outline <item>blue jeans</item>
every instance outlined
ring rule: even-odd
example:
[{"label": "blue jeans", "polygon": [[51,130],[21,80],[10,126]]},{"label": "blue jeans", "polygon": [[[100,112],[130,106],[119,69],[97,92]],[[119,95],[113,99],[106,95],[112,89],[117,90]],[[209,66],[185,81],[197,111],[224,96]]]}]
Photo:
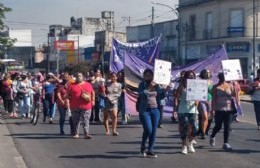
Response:
[{"label": "blue jeans", "polygon": [[60,130],[62,133],[64,130],[65,121],[66,115],[66,108],[59,107],[61,108],[58,108],[60,116],[59,120]]},{"label": "blue jeans", "polygon": [[158,109],[157,108],[153,108],[151,109],[147,109],[145,112],[139,113],[139,117],[140,121],[142,124],[144,130],[143,133],[141,146],[141,150],[145,150],[145,145],[148,138],[149,138],[149,142],[148,151],[152,152],[153,150],[156,138],[156,132],[158,125],[160,117],[160,113]]},{"label": "blue jeans", "polygon": [[255,114],[256,118],[257,125],[260,126],[260,101],[253,101]]},{"label": "blue jeans", "polygon": [[43,99],[43,103],[44,117],[46,118],[48,115],[51,119],[53,116],[53,111],[54,103],[52,101],[52,95],[46,94],[45,97],[44,101]]},{"label": "blue jeans", "polygon": [[53,108],[52,112],[53,110],[52,115],[53,120],[54,119],[56,114],[57,106],[56,102],[55,104],[54,102]]},{"label": "blue jeans", "polygon": [[119,97],[118,102],[118,111],[121,112],[122,117],[122,121],[127,121],[127,119],[125,111],[125,101],[124,97],[120,96],[122,97]]},{"label": "blue jeans", "polygon": [[24,96],[23,99],[19,100],[19,109],[22,116],[25,116],[26,113],[30,113],[30,97],[28,96]]}]

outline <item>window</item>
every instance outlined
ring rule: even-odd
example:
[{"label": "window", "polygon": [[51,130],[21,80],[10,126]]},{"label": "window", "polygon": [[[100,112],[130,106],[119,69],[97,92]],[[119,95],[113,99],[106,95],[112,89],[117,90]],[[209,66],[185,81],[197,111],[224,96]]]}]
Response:
[{"label": "window", "polygon": [[234,37],[239,37],[244,36],[244,10],[242,9],[232,9],[230,12],[230,21],[228,29],[227,27],[227,31],[229,35],[229,36]]},{"label": "window", "polygon": [[211,39],[212,37],[212,12],[208,12],[210,13],[206,13],[206,20],[205,25],[206,23],[204,35],[205,39]]},{"label": "window", "polygon": [[230,27],[242,27],[244,26],[243,21],[243,10],[241,9],[234,9],[236,10],[231,10],[230,19]]},{"label": "window", "polygon": [[188,28],[189,32],[189,40],[191,40],[191,41],[196,39],[196,15],[192,15],[190,16],[189,25],[189,30]]}]

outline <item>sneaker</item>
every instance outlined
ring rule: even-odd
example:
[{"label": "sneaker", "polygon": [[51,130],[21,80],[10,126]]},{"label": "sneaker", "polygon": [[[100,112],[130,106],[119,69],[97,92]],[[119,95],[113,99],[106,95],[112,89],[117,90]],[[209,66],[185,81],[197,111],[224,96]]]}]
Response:
[{"label": "sneaker", "polygon": [[163,129],[165,127],[162,125],[160,125],[157,127]]},{"label": "sneaker", "polygon": [[195,148],[194,150],[193,143],[191,142],[187,144],[189,145],[188,146],[189,152],[194,153],[195,153]]},{"label": "sneaker", "polygon": [[65,135],[65,133],[62,129],[60,132],[60,135]]},{"label": "sneaker", "polygon": [[146,157],[147,155],[145,151],[145,149],[141,149],[139,156],[142,157]]},{"label": "sneaker", "polygon": [[146,153],[147,157],[152,158],[157,158],[158,157],[154,152],[150,152],[150,151]]},{"label": "sneaker", "polygon": [[201,139],[204,140],[207,138],[206,134],[201,134]]},{"label": "sneaker", "polygon": [[94,137],[88,134],[86,135],[85,135],[84,139],[92,139]]},{"label": "sneaker", "polygon": [[117,132],[113,132],[112,136],[113,135],[114,136],[118,136],[120,134]]},{"label": "sneaker", "polygon": [[215,138],[210,138],[209,143],[211,146],[215,146]]},{"label": "sneaker", "polygon": [[187,146],[183,146],[182,149],[181,153],[187,155],[188,154],[188,150]]},{"label": "sneaker", "polygon": [[226,142],[223,146],[223,149],[227,151],[231,151],[232,150],[231,146],[227,143]]},{"label": "sneaker", "polygon": [[194,140],[193,140],[190,142],[194,145],[197,145],[197,142]]},{"label": "sneaker", "polygon": [[122,121],[122,125],[127,125],[128,124],[127,121]]}]

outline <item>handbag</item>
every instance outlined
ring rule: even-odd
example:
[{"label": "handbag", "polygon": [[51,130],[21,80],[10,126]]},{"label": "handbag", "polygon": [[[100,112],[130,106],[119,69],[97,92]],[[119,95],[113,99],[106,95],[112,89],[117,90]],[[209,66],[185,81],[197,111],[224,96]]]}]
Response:
[{"label": "handbag", "polygon": [[238,113],[238,108],[236,99],[233,97],[232,98],[231,104],[232,106],[233,111],[232,109],[232,114],[234,114],[234,115]]},{"label": "handbag", "polygon": [[25,95],[24,93],[20,92],[18,92],[16,96],[19,100],[20,100],[24,99]]},{"label": "handbag", "polygon": [[101,97],[99,99],[99,107],[102,109],[106,108],[105,107],[105,99]]},{"label": "handbag", "polygon": [[81,89],[81,96],[86,102],[90,102],[91,100],[91,95],[84,90],[80,85],[78,85]]}]

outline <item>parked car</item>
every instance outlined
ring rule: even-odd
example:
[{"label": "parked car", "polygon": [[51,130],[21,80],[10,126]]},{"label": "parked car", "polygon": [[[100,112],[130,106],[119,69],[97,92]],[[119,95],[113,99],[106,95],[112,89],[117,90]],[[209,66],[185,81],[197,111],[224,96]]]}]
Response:
[{"label": "parked car", "polygon": [[240,85],[241,90],[241,94],[249,94],[250,90],[250,81],[246,79],[242,80],[239,80],[238,82]]}]

